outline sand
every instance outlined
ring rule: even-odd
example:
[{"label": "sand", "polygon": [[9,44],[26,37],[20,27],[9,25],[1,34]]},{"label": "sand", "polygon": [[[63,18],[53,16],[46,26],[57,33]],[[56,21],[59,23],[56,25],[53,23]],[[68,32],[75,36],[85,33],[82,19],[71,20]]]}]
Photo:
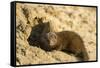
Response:
[{"label": "sand", "polygon": [[27,40],[30,35],[32,28],[38,24],[37,20],[35,19],[36,17],[41,18],[43,18],[43,20],[42,20],[45,24],[45,22],[49,22],[50,23],[51,31],[57,32],[64,31],[73,31],[80,35],[81,36],[83,40],[89,56],[89,61],[95,61],[96,59],[96,8],[94,7],[88,7],[72,6],[54,5],[50,5],[44,4],[46,5],[40,4],[35,4],[21,3],[17,3],[16,6],[16,61],[17,65],[21,65],[36,64],[56,63],[71,62],[76,62],[78,61],[76,57],[74,55],[65,53],[65,52],[53,50],[53,51],[48,52],[36,46],[31,46]]}]

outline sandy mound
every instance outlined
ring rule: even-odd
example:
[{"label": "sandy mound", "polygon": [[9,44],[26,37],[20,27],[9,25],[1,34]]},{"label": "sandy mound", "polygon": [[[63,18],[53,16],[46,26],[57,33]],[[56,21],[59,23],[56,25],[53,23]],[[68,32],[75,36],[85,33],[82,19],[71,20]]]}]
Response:
[{"label": "sandy mound", "polygon": [[49,52],[47,52],[40,48],[36,46],[31,46],[27,40],[30,35],[32,28],[38,24],[37,20],[35,19],[36,17],[43,18],[42,22],[49,22],[51,26],[51,31],[59,32],[62,31],[66,30],[69,31],[73,31],[79,34],[82,38],[84,42],[84,43],[89,55],[90,61],[96,60],[96,8],[89,7],[67,6],[48,5],[36,4],[25,4],[17,3],[16,8],[16,51],[16,61],[17,65],[31,64],[35,64],[52,63],[70,62],[74,62],[79,61],[72,55],[68,54],[61,51],[56,51],[56,50]]}]

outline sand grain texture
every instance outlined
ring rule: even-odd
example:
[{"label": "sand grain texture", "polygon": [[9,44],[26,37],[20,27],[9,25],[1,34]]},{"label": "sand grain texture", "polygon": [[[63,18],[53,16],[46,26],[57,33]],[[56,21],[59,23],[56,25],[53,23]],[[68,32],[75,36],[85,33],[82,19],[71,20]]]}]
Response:
[{"label": "sand grain texture", "polygon": [[64,31],[73,31],[79,34],[82,38],[84,42],[86,48],[89,55],[89,61],[97,60],[96,59],[96,8],[92,7],[68,6],[49,5],[35,4],[25,4],[17,3],[16,6],[16,51],[16,61],[17,65],[37,64],[53,63],[70,62],[74,62],[79,61],[72,55],[68,54],[61,51],[56,51],[56,50],[49,52],[47,52],[40,48],[35,46],[30,46],[30,45],[27,40],[30,35],[32,28],[33,27],[38,24],[37,21],[36,19],[35,21],[35,17],[43,18],[43,22],[50,22],[51,27],[51,31],[57,32]]}]

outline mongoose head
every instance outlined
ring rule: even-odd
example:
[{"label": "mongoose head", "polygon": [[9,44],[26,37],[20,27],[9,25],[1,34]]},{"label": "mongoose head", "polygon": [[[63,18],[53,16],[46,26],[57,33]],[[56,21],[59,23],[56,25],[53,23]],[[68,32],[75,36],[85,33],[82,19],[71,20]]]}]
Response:
[{"label": "mongoose head", "polygon": [[57,43],[57,35],[53,32],[48,32],[50,33],[43,34],[41,38],[41,43],[42,45],[41,44],[42,49],[49,51],[53,49]]},{"label": "mongoose head", "polygon": [[55,45],[57,42],[57,36],[54,32],[50,32],[46,34],[48,41],[49,39],[49,44],[51,47]]}]

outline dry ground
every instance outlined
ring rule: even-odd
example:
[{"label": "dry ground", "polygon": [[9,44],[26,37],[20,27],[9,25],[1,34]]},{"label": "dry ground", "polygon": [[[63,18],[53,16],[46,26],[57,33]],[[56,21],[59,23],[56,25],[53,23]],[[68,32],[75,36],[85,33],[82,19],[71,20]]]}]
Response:
[{"label": "dry ground", "polygon": [[84,42],[86,48],[89,55],[89,61],[97,60],[96,59],[96,8],[94,7],[89,7],[71,6],[65,6],[51,5],[33,4],[27,4],[17,3],[16,6],[16,51],[16,61],[17,65],[37,64],[49,63],[53,63],[70,62],[74,62],[79,61],[72,55],[68,54],[61,51],[56,51],[56,50],[49,52],[47,52],[40,48],[35,46],[30,46],[27,40],[30,35],[32,28],[33,27],[38,24],[36,20],[33,19],[36,17],[43,18],[43,22],[50,22],[51,24],[51,30],[57,32],[63,31],[66,30],[73,31],[79,34],[82,38]]}]

